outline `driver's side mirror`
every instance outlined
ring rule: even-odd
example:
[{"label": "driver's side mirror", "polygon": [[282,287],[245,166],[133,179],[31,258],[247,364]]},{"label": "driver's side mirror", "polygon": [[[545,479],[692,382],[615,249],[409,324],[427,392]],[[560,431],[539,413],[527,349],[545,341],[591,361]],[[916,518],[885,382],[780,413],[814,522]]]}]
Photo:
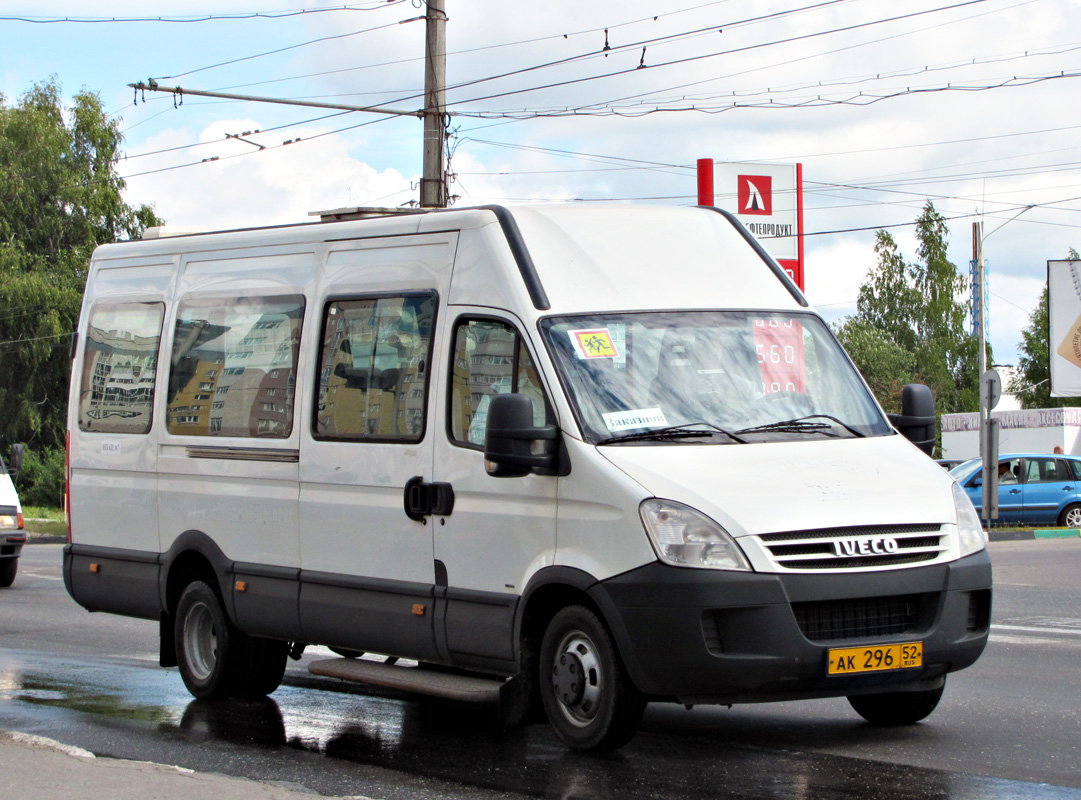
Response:
[{"label": "driver's side mirror", "polygon": [[533,420],[533,401],[529,396],[522,394],[498,394],[491,396],[487,420],[484,453],[487,473],[494,477],[522,477],[532,472],[551,475],[564,474],[560,469],[560,431],[556,425],[535,426]]},{"label": "driver's side mirror", "polygon": [[902,388],[902,410],[900,414],[887,414],[888,419],[898,431],[929,456],[933,455],[935,440],[935,427],[936,417],[933,396],[929,387],[923,384],[908,384]]}]

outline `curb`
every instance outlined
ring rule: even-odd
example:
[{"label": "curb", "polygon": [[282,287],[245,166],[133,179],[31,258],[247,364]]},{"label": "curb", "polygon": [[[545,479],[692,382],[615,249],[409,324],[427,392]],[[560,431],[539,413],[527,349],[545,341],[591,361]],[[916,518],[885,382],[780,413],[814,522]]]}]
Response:
[{"label": "curb", "polygon": [[991,529],[988,533],[990,542],[1003,541],[1022,541],[1042,539],[1072,539],[1081,538],[1081,529],[1047,529],[1025,530],[1004,530],[998,531]]}]

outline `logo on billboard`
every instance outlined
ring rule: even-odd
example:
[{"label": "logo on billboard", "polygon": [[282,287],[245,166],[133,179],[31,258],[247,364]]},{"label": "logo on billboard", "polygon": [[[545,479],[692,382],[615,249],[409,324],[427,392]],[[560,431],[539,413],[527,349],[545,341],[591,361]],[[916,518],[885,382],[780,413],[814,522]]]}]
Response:
[{"label": "logo on billboard", "polygon": [[739,175],[737,185],[738,207],[737,213],[743,215],[772,215],[772,175]]}]

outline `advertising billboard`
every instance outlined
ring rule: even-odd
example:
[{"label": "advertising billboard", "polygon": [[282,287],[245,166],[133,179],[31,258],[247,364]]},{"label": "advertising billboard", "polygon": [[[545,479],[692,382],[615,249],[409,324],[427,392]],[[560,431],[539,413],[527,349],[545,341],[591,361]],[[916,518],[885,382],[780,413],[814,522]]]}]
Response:
[{"label": "advertising billboard", "polygon": [[1048,261],[1048,280],[1050,387],[1052,397],[1081,397],[1081,261]]}]

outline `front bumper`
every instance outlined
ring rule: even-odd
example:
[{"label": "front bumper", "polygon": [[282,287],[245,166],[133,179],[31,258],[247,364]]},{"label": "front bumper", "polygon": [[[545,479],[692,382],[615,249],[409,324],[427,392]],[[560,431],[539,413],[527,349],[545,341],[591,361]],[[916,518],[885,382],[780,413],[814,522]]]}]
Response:
[{"label": "front bumper", "polygon": [[[653,563],[595,585],[589,592],[608,620],[628,672],[637,687],[647,695],[690,703],[755,702],[931,688],[939,684],[945,674],[974,664],[986,645],[990,625],[991,565],[986,550],[958,561],[918,568],[837,575],[744,573],[685,569]],[[913,641],[923,642],[923,667],[845,676],[827,676],[828,652],[831,648]]]}]

